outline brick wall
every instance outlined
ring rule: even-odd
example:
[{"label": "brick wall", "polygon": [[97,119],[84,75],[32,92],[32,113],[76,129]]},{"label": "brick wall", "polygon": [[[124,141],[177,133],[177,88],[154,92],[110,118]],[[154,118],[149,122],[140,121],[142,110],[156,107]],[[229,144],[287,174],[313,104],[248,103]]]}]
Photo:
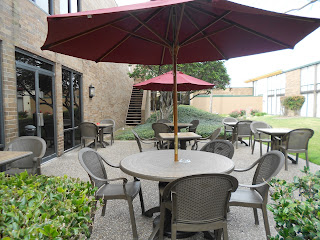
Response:
[{"label": "brick wall", "polygon": [[288,96],[295,96],[300,95],[300,79],[301,69],[296,69],[296,70],[288,72],[286,72],[286,80],[285,95]]},{"label": "brick wall", "polygon": [[[116,122],[116,127],[122,127],[125,123],[126,114],[130,98],[133,81],[127,75],[128,69],[128,65],[124,64],[104,63],[97,64],[93,62],[79,59],[47,51],[42,51],[40,48],[45,40],[47,32],[47,14],[30,0],[0,0],[0,42],[2,42],[3,103],[4,107],[5,135],[6,143],[18,136],[17,101],[16,91],[15,48],[17,47],[41,57],[49,60],[55,63],[56,118],[57,119],[58,153],[59,155],[63,153],[63,119],[62,96],[62,82],[61,67],[64,66],[70,68],[83,74],[83,98],[84,120],[87,121],[97,122],[107,117],[112,117]],[[114,0],[107,1],[103,0],[82,0],[82,11],[117,6]],[[96,89],[96,96],[90,100],[88,96],[88,88],[91,83]],[[54,9],[55,13],[59,13],[59,0],[54,0]]]}]

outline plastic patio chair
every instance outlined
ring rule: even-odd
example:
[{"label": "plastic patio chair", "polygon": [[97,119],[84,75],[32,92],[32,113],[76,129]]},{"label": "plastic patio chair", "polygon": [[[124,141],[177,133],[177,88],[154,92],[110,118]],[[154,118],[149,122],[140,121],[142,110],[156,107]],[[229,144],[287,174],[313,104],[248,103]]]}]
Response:
[{"label": "plastic patio chair", "polygon": [[203,151],[215,153],[230,158],[231,160],[234,154],[234,147],[229,141],[225,140],[213,140],[203,146],[200,150],[201,151]]},{"label": "plastic patio chair", "polygon": [[163,142],[159,135],[159,133],[171,133],[172,131],[166,124],[162,123],[154,123],[152,124],[152,128],[154,131],[155,137],[157,140],[157,148],[159,149],[163,149],[165,147]]},{"label": "plastic patio chair", "polygon": [[195,140],[195,144],[192,146],[192,150],[197,150],[198,146],[198,143],[205,143],[209,142],[207,140],[211,141],[217,139],[218,135],[219,136],[221,132],[221,127],[220,127],[216,129],[212,132],[212,134],[207,137],[202,138],[198,139]]},{"label": "plastic patio chair", "polygon": [[103,133],[103,135],[107,135],[107,134],[111,135],[111,146],[113,142],[114,144],[114,137],[115,125],[115,121],[112,119],[105,119],[100,121],[101,124],[112,124],[112,126],[106,127],[102,129]]},{"label": "plastic patio chair", "polygon": [[222,174],[203,174],[201,175],[194,175],[180,178],[168,184],[164,189],[161,199],[160,227],[159,239],[163,240],[164,229],[166,214],[166,209],[170,209],[172,213],[171,226],[171,239],[176,239],[176,231],[193,232],[215,230],[216,239],[221,239],[222,231],[224,240],[228,240],[227,223],[227,208],[231,193],[235,191],[238,186],[238,182],[236,178],[230,175]]},{"label": "plastic patio chair", "polygon": [[313,136],[314,132],[312,129],[306,128],[302,128],[298,129],[295,129],[289,132],[285,135],[283,137],[281,141],[281,145],[279,146],[280,150],[284,153],[285,157],[285,170],[289,169],[288,168],[287,163],[288,157],[288,153],[295,153],[296,155],[296,159],[295,164],[296,162],[297,164],[298,160],[299,153],[305,153],[306,159],[306,166],[309,167],[308,148],[308,143],[311,137]]},{"label": "plastic patio chair", "polygon": [[[250,125],[252,122],[251,120],[241,120],[243,121],[238,121],[235,127],[236,127],[236,135],[235,133],[236,148],[238,148],[238,141],[240,137],[240,141],[248,146],[249,145],[250,147],[252,139],[252,134],[251,130]],[[249,143],[248,145],[241,139],[244,137],[248,137],[249,139]]]},{"label": "plastic patio chair", "polygon": [[255,144],[255,142],[259,142],[260,144],[260,156],[262,156],[262,143],[264,142],[268,144],[267,148],[267,152],[269,151],[270,143],[272,142],[271,139],[270,135],[262,133],[258,131],[257,132],[257,128],[272,128],[271,126],[264,122],[260,121],[255,121],[250,124],[250,128],[252,133],[253,140],[252,145],[252,153],[253,155]]},{"label": "plastic patio chair", "polygon": [[[134,181],[130,182],[125,178],[118,178],[108,179],[107,173],[105,168],[104,163],[111,167],[116,168],[120,167],[114,165],[105,159],[92,149],[88,148],[84,148],[79,151],[78,157],[81,165],[85,170],[88,174],[91,182],[94,186],[98,188],[95,194],[96,199],[103,199],[102,217],[105,215],[107,201],[117,199],[125,199],[128,203],[129,211],[133,235],[133,239],[136,240],[138,239],[136,224],[132,202],[135,197],[139,194],[142,213],[143,214],[145,210],[144,206],[142,193],[141,188],[141,184],[139,180],[135,178]],[[116,181],[122,181],[122,183],[112,183]]]},{"label": "plastic patio chair", "polygon": [[137,133],[137,132],[132,129],[132,133],[134,134],[134,137],[136,141],[139,148],[139,151],[142,152],[143,152],[142,145],[142,143],[147,144],[154,144],[158,142],[154,139],[144,139],[140,138],[140,137]]},{"label": "plastic patio chair", "polygon": [[46,144],[45,140],[39,137],[35,136],[23,136],[17,138],[12,141],[5,147],[4,151],[31,151],[32,155],[26,157],[18,160],[6,165],[6,169],[5,174],[12,175],[18,174],[26,171],[30,174],[36,174],[41,175],[41,165],[42,159],[45,154],[46,150]]},{"label": "plastic patio chair", "polygon": [[222,124],[224,125],[224,139],[227,140],[227,138],[226,134],[229,133],[233,134],[233,128],[225,124],[225,122],[237,122],[239,121],[235,118],[231,117],[227,117],[222,120]]},{"label": "plastic patio chair", "polygon": [[284,155],[280,151],[274,150],[267,153],[261,157],[249,167],[245,169],[236,169],[233,171],[240,172],[245,172],[252,169],[256,166],[256,170],[253,179],[252,184],[250,185],[239,184],[239,187],[245,187],[245,189],[239,188],[233,193],[231,195],[229,206],[233,206],[248,207],[253,208],[255,223],[257,226],[259,223],[257,210],[259,207],[262,211],[267,239],[269,239],[270,234],[270,230],[267,213],[267,208],[269,184],[268,183],[272,177],[276,176],[284,165]]},{"label": "plastic patio chair", "polygon": [[99,129],[94,123],[88,122],[81,122],[79,125],[80,132],[81,136],[81,148],[84,147],[85,147],[85,143],[86,139],[90,139],[94,141],[95,150],[97,150],[97,146]]}]

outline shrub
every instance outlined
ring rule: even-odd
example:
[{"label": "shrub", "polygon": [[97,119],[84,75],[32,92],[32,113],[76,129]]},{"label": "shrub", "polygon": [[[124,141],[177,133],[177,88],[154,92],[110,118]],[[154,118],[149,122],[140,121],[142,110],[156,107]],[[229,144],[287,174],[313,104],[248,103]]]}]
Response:
[{"label": "shrub", "polygon": [[320,239],[320,191],[320,170],[313,174],[309,172],[309,169],[305,167],[303,171],[306,175],[302,177],[295,176],[293,182],[289,183],[284,180],[274,179],[269,183],[273,187],[271,197],[274,203],[268,205],[268,209],[273,212],[274,218],[278,232],[276,236],[271,238],[271,240],[288,239]]},{"label": "shrub", "polygon": [[256,116],[263,116],[268,114],[264,112],[263,112],[259,112],[254,115]]},{"label": "shrub", "polygon": [[18,112],[18,117],[19,119],[23,119],[28,117],[28,112],[26,111],[22,111]]},{"label": "shrub", "polygon": [[244,109],[240,110],[240,116],[245,116],[246,114],[246,110],[242,110]]},{"label": "shrub", "polygon": [[229,115],[231,116],[229,117],[238,118],[240,115],[241,117],[241,112],[236,110],[232,111]]},{"label": "shrub", "polygon": [[286,108],[290,110],[300,110],[302,107],[305,101],[305,97],[303,96],[290,96],[288,97],[283,97],[281,100],[282,105]]},{"label": "shrub", "polygon": [[0,237],[4,239],[80,239],[89,238],[91,233],[92,218],[92,214],[95,209],[95,205],[96,201],[94,197],[95,188],[88,182],[86,183],[76,179],[64,177],[50,177],[42,175],[38,175],[29,176],[26,171],[17,176],[6,177],[2,171],[0,174]]},{"label": "shrub", "polygon": [[259,110],[255,109],[251,109],[250,114],[253,116],[255,116],[256,113],[259,113]]}]

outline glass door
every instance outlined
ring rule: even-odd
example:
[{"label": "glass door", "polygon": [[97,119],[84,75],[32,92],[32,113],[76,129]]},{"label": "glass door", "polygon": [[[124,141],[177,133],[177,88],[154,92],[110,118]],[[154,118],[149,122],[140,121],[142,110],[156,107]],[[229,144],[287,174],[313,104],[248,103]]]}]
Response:
[{"label": "glass door", "polygon": [[16,59],[17,98],[19,136],[38,136],[42,138],[46,141],[47,147],[43,161],[50,159],[56,155],[56,142],[54,108],[53,76],[53,72],[49,71],[46,69],[41,69],[41,62],[25,55],[21,58],[21,53]]}]

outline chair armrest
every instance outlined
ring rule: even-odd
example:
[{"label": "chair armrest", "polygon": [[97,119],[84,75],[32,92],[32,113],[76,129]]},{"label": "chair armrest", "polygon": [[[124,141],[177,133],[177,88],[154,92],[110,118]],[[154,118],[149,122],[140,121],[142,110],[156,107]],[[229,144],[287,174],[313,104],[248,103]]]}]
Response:
[{"label": "chair armrest", "polygon": [[267,185],[265,184],[269,184],[267,182],[263,182],[263,183],[253,185],[239,184],[239,186],[244,187],[250,188],[253,189],[261,187]]},{"label": "chair armrest", "polygon": [[242,169],[234,169],[235,172],[244,172],[250,170],[254,167],[259,163],[261,159],[256,160],[252,165],[251,164],[248,168]]},{"label": "chair armrest", "polygon": [[34,157],[33,159],[33,163],[41,163],[41,157]]},{"label": "chair armrest", "polygon": [[112,163],[105,159],[101,156],[101,158],[103,161],[104,162],[108,165],[115,168],[119,168],[120,166],[121,165],[116,165]]},{"label": "chair armrest", "polygon": [[121,178],[106,179],[101,178],[93,176],[89,176],[95,180],[100,181],[104,183],[107,183],[113,181],[117,181],[121,180],[123,181],[123,185],[124,185],[129,181],[125,178],[123,178],[119,177]]},{"label": "chair armrest", "polygon": [[145,144],[153,144],[159,142],[157,140],[151,139],[140,139],[141,142]]}]

